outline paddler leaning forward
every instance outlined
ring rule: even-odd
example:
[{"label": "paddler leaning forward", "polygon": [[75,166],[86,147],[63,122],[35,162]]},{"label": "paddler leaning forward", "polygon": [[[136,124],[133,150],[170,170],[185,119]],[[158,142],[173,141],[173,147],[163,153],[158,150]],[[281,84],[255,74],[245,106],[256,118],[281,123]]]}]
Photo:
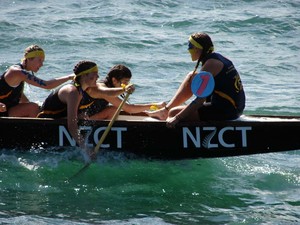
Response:
[{"label": "paddler leaning forward", "polygon": [[[87,93],[88,88],[96,87],[96,82],[98,78],[98,68],[96,63],[91,61],[79,61],[75,66],[73,70],[75,75],[76,75],[73,83],[64,85],[53,92],[47,97],[42,106],[41,112],[38,115],[39,118],[63,118],[67,117],[67,123],[68,129],[74,139],[78,145],[82,148],[84,148],[84,138],[78,131],[78,110],[83,107],[87,107],[92,104],[93,99]],[[120,95],[120,92],[128,91],[128,89],[119,88],[119,90],[115,89],[116,95]]]}]

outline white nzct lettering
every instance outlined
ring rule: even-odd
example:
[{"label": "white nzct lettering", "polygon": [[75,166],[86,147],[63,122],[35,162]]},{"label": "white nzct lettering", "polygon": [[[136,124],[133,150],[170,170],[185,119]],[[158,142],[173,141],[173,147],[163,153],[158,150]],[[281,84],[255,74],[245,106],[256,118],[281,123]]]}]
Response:
[{"label": "white nzct lettering", "polygon": [[[216,127],[204,127],[203,126],[202,131],[212,131],[207,135],[204,137],[202,142],[202,135],[200,127],[195,127],[195,129],[193,133],[188,127],[184,127],[182,128],[183,140],[183,148],[189,148],[188,144],[190,140],[193,143],[196,148],[200,148],[203,147],[208,149],[211,148],[218,148],[220,144],[222,147],[229,148],[234,148],[236,147],[236,143],[227,143],[224,139],[224,134],[227,132],[234,132],[233,135],[241,135],[242,147],[247,147],[247,131],[253,130],[252,129],[252,127],[225,127],[221,129],[218,132]],[[212,139],[216,134],[217,136],[218,143],[212,143],[211,141]]]},{"label": "white nzct lettering", "polygon": [[[93,135],[92,137],[93,143],[88,142],[88,138],[86,138],[85,142],[86,146],[91,147],[98,143],[101,137],[100,133],[104,132],[106,128],[107,127],[100,127],[95,130],[93,134],[92,133],[92,128],[91,126],[82,126],[78,129],[81,131],[84,131],[86,135],[84,136],[89,137],[91,134]],[[65,127],[66,126],[59,126],[59,146],[64,146],[68,145],[72,146],[76,146],[76,143],[68,131]],[[122,133],[123,131],[127,131],[127,127],[112,127],[111,130],[112,132],[116,132],[116,147],[118,148],[122,148]],[[102,143],[101,148],[110,148],[110,144],[106,144]],[[65,139],[67,139],[67,143],[65,143]]]},{"label": "white nzct lettering", "polygon": [[[116,138],[117,148],[122,148],[122,133],[123,131],[127,131],[127,128],[125,127],[112,127],[111,130],[113,133],[115,130],[116,134]],[[101,137],[99,134],[100,132],[105,131],[106,127],[102,127],[97,129],[94,131],[93,139],[95,144],[98,143]],[[104,148],[110,148],[110,144],[103,144],[99,147]]]},{"label": "white nzct lettering", "polygon": [[60,125],[59,128],[59,146],[64,146],[64,137],[66,137],[69,142],[69,145],[72,146],[76,146],[76,142],[71,136],[68,131],[65,127]]}]

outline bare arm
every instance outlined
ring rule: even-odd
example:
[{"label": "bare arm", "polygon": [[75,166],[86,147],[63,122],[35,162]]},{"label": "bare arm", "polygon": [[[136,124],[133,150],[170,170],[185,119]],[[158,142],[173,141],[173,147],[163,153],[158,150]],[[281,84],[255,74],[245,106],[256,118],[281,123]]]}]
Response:
[{"label": "bare arm", "polygon": [[124,93],[126,91],[121,87],[113,88],[109,88],[105,86],[105,85],[101,83],[97,83],[97,86],[95,87],[88,88],[87,93],[92,97],[98,99],[100,99],[108,97],[116,97]]},{"label": "bare arm", "polygon": [[43,82],[46,84],[45,89],[52,89],[57,87],[62,84],[66,82],[66,81],[73,80],[75,75],[73,74],[69,74],[71,75],[68,75],[56,78],[46,81]]},{"label": "bare arm", "polygon": [[[188,99],[193,96],[193,94],[191,90],[191,85],[194,75],[191,71],[186,77],[185,79],[179,88],[176,94],[167,106],[171,108],[171,107],[176,106],[179,104],[181,104]],[[215,76],[221,71],[223,67],[223,63],[221,61],[213,59],[209,59],[203,66],[200,70],[205,71],[212,73],[214,77]],[[186,110],[189,113],[183,113],[183,117],[187,116],[192,111],[193,107],[200,107],[206,99],[202,99],[198,98],[190,104],[189,105]],[[194,73],[197,74],[197,73],[198,72]]]},{"label": "bare arm", "polygon": [[67,104],[67,121],[68,129],[74,139],[79,146],[84,146],[84,141],[83,137],[79,134],[78,127],[78,108],[81,98],[80,94],[79,93],[76,89],[75,87],[71,86],[67,87],[63,87],[65,88],[64,90],[60,89],[61,93],[59,93],[60,99]]},{"label": "bare arm", "polygon": [[[124,93],[124,92],[128,92],[132,93],[135,89],[134,85],[132,84],[127,85],[125,88],[121,87],[110,88],[110,87],[105,86],[105,84],[101,83],[97,83],[97,87],[89,88],[86,92],[92,97],[98,99],[104,99],[113,105],[117,107],[121,104],[122,101],[118,96]],[[142,112],[146,110],[149,110],[152,104],[131,104],[125,103],[123,107],[123,110],[129,113],[137,113]],[[157,105],[159,109],[160,108],[164,106],[164,103],[158,103]]]},{"label": "bare arm", "polygon": [[153,112],[147,112],[148,116],[149,116],[163,120],[167,119],[169,111],[172,108],[179,106],[189,99],[192,95],[192,92],[190,87],[192,79],[193,72],[189,72],[191,73],[188,73],[184,80],[181,84],[176,93],[168,104],[163,108],[159,110],[157,110]]},{"label": "bare arm", "polygon": [[18,68],[12,67],[6,72],[5,77],[6,82],[12,87],[17,86],[23,81],[27,83],[41,88],[48,89],[52,89],[64,83],[69,80],[71,80],[74,78],[74,74],[67,75],[62,77],[56,78],[46,81],[39,78],[26,71],[22,70]]},{"label": "bare arm", "polygon": [[168,110],[169,109],[182,104],[189,99],[192,95],[191,89],[190,87],[192,79],[192,72],[188,73],[184,80],[181,84],[176,93],[171,100],[167,105]]},{"label": "bare arm", "polygon": [[[198,109],[202,106],[205,101],[205,98],[197,98],[193,101],[178,113],[177,115],[173,117],[169,117],[167,120],[167,126],[170,127],[174,127],[179,121],[184,120],[182,121],[187,121],[187,118],[195,120],[199,119],[198,118]],[[215,76],[221,71],[224,65],[221,61],[214,59],[210,59],[206,61],[206,63],[202,66],[201,71],[206,71],[212,73],[214,77]],[[191,90],[190,88],[190,84],[192,80],[192,76],[189,82],[189,89]]]},{"label": "bare arm", "polygon": [[97,83],[97,86],[88,89],[87,92],[91,97],[98,99],[100,99],[108,97],[116,97],[126,92],[128,92],[133,93],[135,89],[135,86],[132,84],[127,85],[125,88],[121,87],[117,87],[111,88],[102,83]]},{"label": "bare arm", "polygon": [[[133,104],[125,103],[122,109],[126,112],[132,114],[143,112],[147,110],[150,110],[150,108],[153,104],[154,103],[142,104]],[[113,105],[117,107],[121,104],[122,100],[118,97],[106,97],[105,100],[109,102]],[[165,102],[161,102],[159,103],[155,103],[155,105],[159,108],[161,108],[165,106]]]},{"label": "bare arm", "polygon": [[[180,86],[175,95],[172,99],[167,105],[167,108],[171,108],[180,105],[186,101],[193,95],[190,87],[194,75],[190,71]],[[223,63],[221,61],[214,59],[210,59],[206,61],[206,63],[202,66],[201,71],[206,71],[212,73],[214,77],[215,76],[221,71],[223,67]],[[198,72],[194,73],[197,74],[197,73]]]}]

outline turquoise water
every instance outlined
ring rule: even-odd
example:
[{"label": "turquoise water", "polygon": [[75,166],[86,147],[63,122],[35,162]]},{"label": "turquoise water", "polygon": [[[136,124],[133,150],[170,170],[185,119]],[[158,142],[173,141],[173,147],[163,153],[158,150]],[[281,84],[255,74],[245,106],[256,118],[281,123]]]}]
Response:
[{"label": "turquoise water", "polygon": [[[192,32],[204,31],[210,34],[217,50],[230,58],[240,72],[247,96],[246,114],[300,115],[299,75],[300,23],[300,3],[294,0],[280,1],[261,1],[257,0],[237,1],[177,1],[139,0],[91,1],[26,0],[20,1],[0,0],[0,68],[3,72],[9,65],[19,62],[26,47],[31,44],[39,44],[46,52],[46,61],[37,75],[46,79],[71,73],[74,65],[81,59],[97,61],[102,78],[114,64],[123,63],[131,68],[133,75],[132,82],[136,84],[136,91],[130,98],[130,102],[152,102],[170,99],[187,72],[195,67],[187,52],[187,39]],[[22,153],[2,148],[0,155],[0,223],[5,224],[295,224],[300,223],[300,151],[229,158],[172,161],[153,161],[131,158],[116,154],[104,154],[81,176],[69,182],[65,180],[83,166],[82,158],[75,148],[61,153],[44,153],[34,149]],[[25,92],[30,99],[41,103],[50,92],[27,86]]]}]

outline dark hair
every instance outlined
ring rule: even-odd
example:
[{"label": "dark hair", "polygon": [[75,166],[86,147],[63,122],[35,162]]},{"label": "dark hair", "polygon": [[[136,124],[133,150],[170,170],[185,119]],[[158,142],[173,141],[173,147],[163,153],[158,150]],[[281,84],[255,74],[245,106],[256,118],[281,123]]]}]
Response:
[{"label": "dark hair", "polygon": [[194,70],[194,74],[195,73],[201,61],[204,62],[206,57],[211,53],[214,51],[214,46],[212,41],[209,35],[207,34],[202,32],[198,32],[191,35],[193,39],[203,47],[201,56],[198,60]]},{"label": "dark hair", "polygon": [[132,76],[130,69],[124,65],[120,64],[113,66],[110,70],[105,78],[104,82],[107,87],[113,87],[112,77],[119,81],[120,80],[123,78],[131,78]]},{"label": "dark hair", "polygon": [[74,67],[73,71],[76,76],[74,81],[74,83],[76,86],[80,86],[80,82],[81,76],[77,76],[79,74],[84,71],[89,69],[97,65],[96,63],[91,61],[83,60],[84,61],[79,61]]},{"label": "dark hair", "polygon": [[202,57],[204,57],[213,51],[213,47],[214,47],[213,43],[209,35],[205,33],[194,33],[193,35],[192,33],[192,38],[203,47],[203,52],[204,56]]}]

